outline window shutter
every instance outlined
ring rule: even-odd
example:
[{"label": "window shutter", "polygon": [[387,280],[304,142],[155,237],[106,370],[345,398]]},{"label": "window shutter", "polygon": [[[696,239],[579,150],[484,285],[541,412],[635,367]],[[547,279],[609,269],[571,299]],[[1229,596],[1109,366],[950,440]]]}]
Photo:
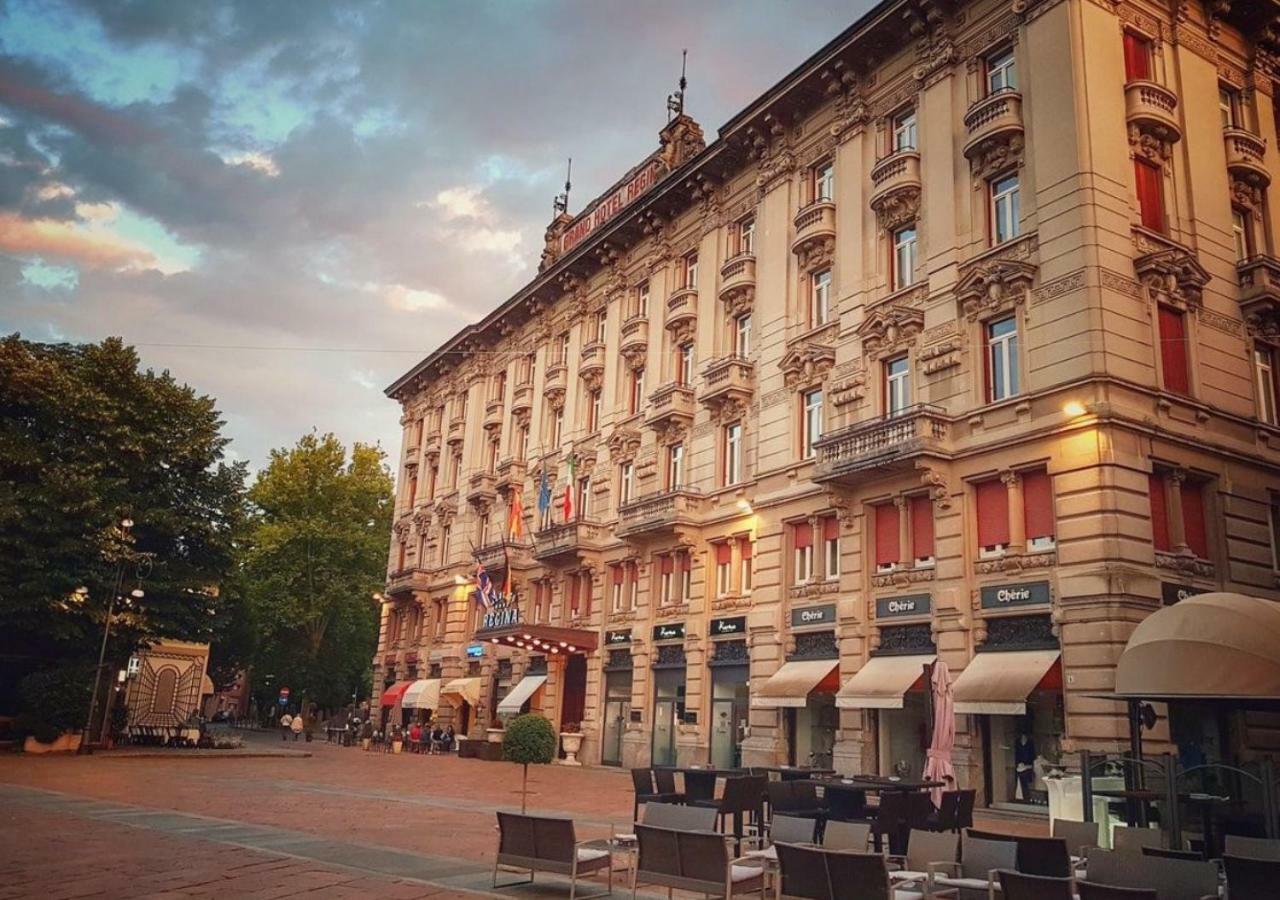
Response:
[{"label": "window shutter", "polygon": [[682,572],[689,572],[692,568],[692,562],[691,555],[686,552],[679,554],[679,567]]},{"label": "window shutter", "polygon": [[1123,35],[1124,43],[1124,56],[1126,81],[1150,80],[1150,53],[1148,41],[1142,37],[1126,30]]},{"label": "window shutter", "polygon": [[912,541],[912,553],[914,559],[925,558],[934,556],[934,527],[932,501],[927,495],[918,495],[910,498],[910,506]]},{"label": "window shutter", "polygon": [[1204,504],[1204,484],[1188,480],[1183,482],[1181,493],[1184,524],[1187,545],[1199,559],[1208,559],[1208,548]]},{"label": "window shutter", "polygon": [[1160,168],[1143,160],[1134,160],[1135,182],[1142,226],[1158,232],[1163,232],[1165,228],[1162,194],[1162,174]]},{"label": "window shutter", "polygon": [[622,565],[615,565],[613,568],[613,584],[622,584],[624,580],[624,569]]},{"label": "window shutter", "polygon": [[812,528],[810,524],[806,522],[793,525],[793,530],[794,548],[799,549],[807,548],[812,545]]},{"label": "window shutter", "polygon": [[1189,381],[1187,369],[1187,346],[1184,316],[1180,311],[1161,305],[1158,309],[1158,331],[1163,373],[1163,384],[1166,389],[1185,395],[1189,393]]},{"label": "window shutter", "polygon": [[1164,479],[1162,473],[1152,473],[1149,477],[1149,493],[1154,546],[1156,550],[1167,551],[1172,550],[1169,532]]},{"label": "window shutter", "polygon": [[1056,533],[1052,484],[1050,476],[1044,470],[1022,474],[1023,487],[1025,534],[1027,538],[1053,537]]},{"label": "window shutter", "polygon": [[839,522],[837,517],[832,516],[823,519],[823,537],[825,541],[833,541],[839,539]]},{"label": "window shutter", "polygon": [[665,575],[673,573],[674,563],[673,558],[669,555],[664,555],[660,557],[661,573]]},{"label": "window shutter", "polygon": [[875,560],[877,565],[888,565],[897,563],[900,558],[899,525],[899,510],[894,504],[883,504],[875,507]]},{"label": "window shutter", "polygon": [[726,564],[730,563],[732,554],[731,547],[728,543],[721,543],[716,545],[716,560],[717,564]]},{"label": "window shutter", "polygon": [[982,548],[999,544],[1008,544],[1010,535],[1008,512],[1007,489],[1005,484],[998,478],[976,484],[978,542]]},{"label": "window shutter", "polygon": [[753,542],[748,538],[740,538],[740,549],[741,559],[746,560],[750,560],[753,555]]},{"label": "window shutter", "polygon": [[[579,608],[579,593],[580,587],[578,574],[569,576],[570,608],[573,612],[577,612]],[[536,587],[537,591],[537,602],[540,607],[543,602],[544,584],[538,583]]]}]

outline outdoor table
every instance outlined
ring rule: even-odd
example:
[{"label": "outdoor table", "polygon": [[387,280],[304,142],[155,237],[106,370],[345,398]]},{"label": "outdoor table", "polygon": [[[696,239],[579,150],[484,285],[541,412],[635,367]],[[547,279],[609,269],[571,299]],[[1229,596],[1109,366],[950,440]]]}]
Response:
[{"label": "outdoor table", "polygon": [[805,780],[812,780],[817,778],[834,776],[837,772],[833,769],[782,765],[784,766],[761,766],[751,767],[755,770],[766,772],[771,776],[778,775],[780,780],[784,781]]},{"label": "outdoor table", "polygon": [[866,820],[867,814],[866,795],[870,793],[900,792],[911,793],[945,786],[943,782],[930,780],[911,781],[905,780],[891,781],[886,777],[865,775],[852,778],[812,778],[812,782],[823,789],[823,796],[827,803],[828,819],[847,821]]},{"label": "outdoor table", "polygon": [[714,800],[716,782],[718,778],[725,778],[745,774],[747,770],[692,766],[686,767],[668,767],[683,776],[686,802]]},{"label": "outdoor table", "polygon": [[[1214,807],[1230,802],[1230,797],[1197,792],[1177,794],[1178,802],[1197,807],[1200,811],[1204,847],[1203,854],[1206,859],[1214,858],[1217,854],[1217,838],[1214,832],[1213,821]],[[1126,800],[1126,823],[1131,826],[1138,822],[1144,824],[1148,818],[1145,814],[1145,806],[1167,800],[1167,795],[1163,792],[1146,789],[1115,789],[1093,791],[1094,796],[1109,797]],[[1144,814],[1139,816],[1134,815],[1140,805]]]}]

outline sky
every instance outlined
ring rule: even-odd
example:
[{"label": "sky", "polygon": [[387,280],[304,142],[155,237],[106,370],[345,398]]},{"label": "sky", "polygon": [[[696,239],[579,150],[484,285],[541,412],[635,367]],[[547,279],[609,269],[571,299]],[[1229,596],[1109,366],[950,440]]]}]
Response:
[{"label": "sky", "polygon": [[375,2],[312,0],[0,0],[0,331],[40,341],[96,341],[113,334],[136,346],[144,363],[216,398],[231,440],[229,456],[262,468],[272,448],[288,446],[313,429],[399,452],[399,409],[383,389],[461,327],[493,309],[533,277],[567,156],[573,156],[573,213],[655,148],[667,94],[677,86],[681,49],[689,49],[687,109],[711,139],[719,126],[872,6],[870,0],[414,0]]}]

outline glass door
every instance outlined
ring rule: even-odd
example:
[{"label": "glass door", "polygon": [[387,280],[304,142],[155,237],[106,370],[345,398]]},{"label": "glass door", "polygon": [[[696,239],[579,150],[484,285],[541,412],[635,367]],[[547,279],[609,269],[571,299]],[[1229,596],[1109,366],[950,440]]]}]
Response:
[{"label": "glass door", "polygon": [[605,715],[602,752],[602,763],[606,765],[621,765],[621,742],[629,712],[630,706],[629,700],[607,699],[605,706]]},{"label": "glass door", "polygon": [[676,700],[672,699],[658,699],[655,704],[655,716],[652,743],[652,766],[671,766],[675,764],[675,738]]}]

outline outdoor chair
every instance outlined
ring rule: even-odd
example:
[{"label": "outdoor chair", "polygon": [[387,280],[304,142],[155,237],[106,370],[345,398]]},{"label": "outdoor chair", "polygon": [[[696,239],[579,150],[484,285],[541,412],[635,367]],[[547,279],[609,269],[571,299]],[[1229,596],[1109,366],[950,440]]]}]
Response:
[{"label": "outdoor chair", "polygon": [[1181,850],[1156,847],[1143,847],[1141,852],[1145,856],[1171,859],[1196,860],[1203,860],[1205,857],[1201,852],[1189,850]]},{"label": "outdoor chair", "polygon": [[866,791],[826,790],[823,799],[827,807],[827,819],[845,821],[870,821],[871,815],[868,808]]},{"label": "outdoor chair", "polygon": [[961,792],[956,790],[942,792],[939,806],[926,818],[926,826],[929,830],[938,831],[958,831],[958,820]]},{"label": "outdoor chair", "polygon": [[774,816],[769,828],[769,838],[772,843],[781,842],[799,844],[815,844],[817,825],[814,819],[779,814]]},{"label": "outdoor chair", "polygon": [[765,883],[763,865],[757,861],[731,857],[726,837],[713,832],[679,831],[638,824],[636,828],[638,856],[632,875],[632,899],[636,897],[637,885],[641,883],[705,894],[715,894],[726,898],[758,892],[763,900]]},{"label": "outdoor chair", "polygon": [[700,802],[694,804],[701,806],[710,806],[715,809],[718,829],[724,832],[727,819],[733,818],[734,826],[733,836],[739,844],[746,833],[747,827],[754,825],[759,832],[763,824],[763,812],[766,778],[762,776],[737,776],[726,779],[722,796],[711,804]]},{"label": "outdoor chair", "polygon": [[956,828],[958,832],[964,829],[973,827],[974,821],[973,817],[976,798],[976,789],[960,790],[960,797],[957,807],[957,819]]},{"label": "outdoor chair", "polygon": [[590,896],[601,896],[612,891],[612,860],[610,850],[597,841],[577,842],[572,820],[566,819],[498,812],[499,844],[493,871],[493,888],[498,889],[498,869],[503,866],[529,871],[529,877],[526,881],[510,882],[500,887],[533,883],[537,870],[570,877],[570,900],[576,898],[577,877],[601,870],[608,872],[608,890]]},{"label": "outdoor chair", "polygon": [[908,806],[907,819],[908,829],[915,829],[926,830],[930,828],[931,821],[935,819],[937,811],[932,802],[932,795],[926,791],[918,791],[907,794],[908,800]]},{"label": "outdoor chair", "polygon": [[[828,877],[833,889],[833,900],[905,900],[922,896],[919,891],[903,888],[895,888],[891,881],[887,859],[881,854],[832,851],[824,851]],[[926,896],[941,898],[957,897],[958,892],[951,889],[942,889]]]},{"label": "outdoor chair", "polygon": [[1053,821],[1051,836],[1064,839],[1070,851],[1077,861],[1084,857],[1086,848],[1099,846],[1099,824],[1095,822],[1080,822],[1058,818]]},{"label": "outdoor chair", "polygon": [[779,867],[780,897],[802,900],[833,900],[833,894],[829,880],[823,851],[817,848],[789,843],[774,844]]},{"label": "outdoor chair", "polygon": [[633,812],[633,821],[639,820],[639,806],[651,802],[659,802],[666,803],[675,802],[675,798],[661,793],[656,790],[654,784],[653,770],[645,768],[630,769],[634,793]]},{"label": "outdoor chair", "polygon": [[1275,898],[1280,891],[1280,860],[1255,858],[1225,855],[1222,861],[1227,880],[1228,896],[1231,900],[1263,900],[1263,898]]},{"label": "outdoor chair", "polygon": [[1017,871],[1023,874],[1052,878],[1071,878],[1075,873],[1067,841],[1063,838],[1048,837],[1019,836],[1014,840],[1018,847],[1017,858]]},{"label": "outdoor chair", "polygon": [[931,861],[927,868],[927,886],[926,895],[933,895],[938,888],[956,888],[970,894],[982,892],[989,893],[998,889],[997,869],[1017,870],[1017,844],[1011,841],[990,840],[974,837],[967,831],[960,841],[960,857],[959,862]]},{"label": "outdoor chair", "polygon": [[1112,849],[1119,852],[1128,852],[1140,854],[1143,847],[1163,847],[1163,833],[1157,829],[1128,826],[1115,826],[1112,835]]},{"label": "outdoor chair", "polygon": [[711,808],[687,806],[678,804],[653,802],[645,804],[643,823],[654,827],[684,830],[714,831],[717,811]]},{"label": "outdoor chair", "polygon": [[686,803],[686,798],[684,792],[677,790],[674,770],[666,768],[656,768],[652,770],[657,793],[666,799],[660,802],[675,803]]},{"label": "outdoor chair", "polygon": [[1086,881],[1094,883],[1122,887],[1155,889],[1159,900],[1201,900],[1201,898],[1218,896],[1219,872],[1217,865],[1209,861],[1173,859],[1146,856],[1140,853],[1091,849],[1088,854]]},{"label": "outdoor chair", "polygon": [[1280,860],[1280,840],[1227,834],[1225,838],[1224,856],[1243,857],[1260,860]]},{"label": "outdoor chair", "polygon": [[912,829],[909,833],[905,856],[889,856],[890,862],[897,865],[898,869],[890,873],[892,879],[896,884],[923,883],[927,881],[930,863],[955,863],[958,857],[960,837],[953,833]]},{"label": "outdoor chair", "polygon": [[825,823],[822,836],[822,845],[824,849],[863,852],[867,851],[870,841],[871,825],[867,822],[851,822],[831,820]]},{"label": "outdoor chair", "polygon": [[817,787],[813,782],[806,780],[789,780],[792,787],[793,798],[798,811],[805,815],[815,815],[819,817],[825,817],[827,811],[822,800],[818,795]]},{"label": "outdoor chair", "polygon": [[911,801],[908,794],[899,792],[892,792],[882,795],[878,811],[873,824],[872,833],[877,851],[885,851],[892,855],[904,855],[906,847],[907,835],[910,827]]},{"label": "outdoor chair", "polygon": [[1157,893],[1154,889],[1134,888],[1128,888],[1101,884],[1084,881],[1076,881],[1076,887],[1080,900],[1159,900]]},{"label": "outdoor chair", "polygon": [[825,811],[822,807],[814,785],[808,782],[788,780],[767,781],[765,789],[771,815],[779,813],[795,817],[804,817],[812,819],[821,818]]},{"label": "outdoor chair", "polygon": [[1000,869],[997,873],[1004,900],[1075,900],[1073,879],[1032,875]]}]

